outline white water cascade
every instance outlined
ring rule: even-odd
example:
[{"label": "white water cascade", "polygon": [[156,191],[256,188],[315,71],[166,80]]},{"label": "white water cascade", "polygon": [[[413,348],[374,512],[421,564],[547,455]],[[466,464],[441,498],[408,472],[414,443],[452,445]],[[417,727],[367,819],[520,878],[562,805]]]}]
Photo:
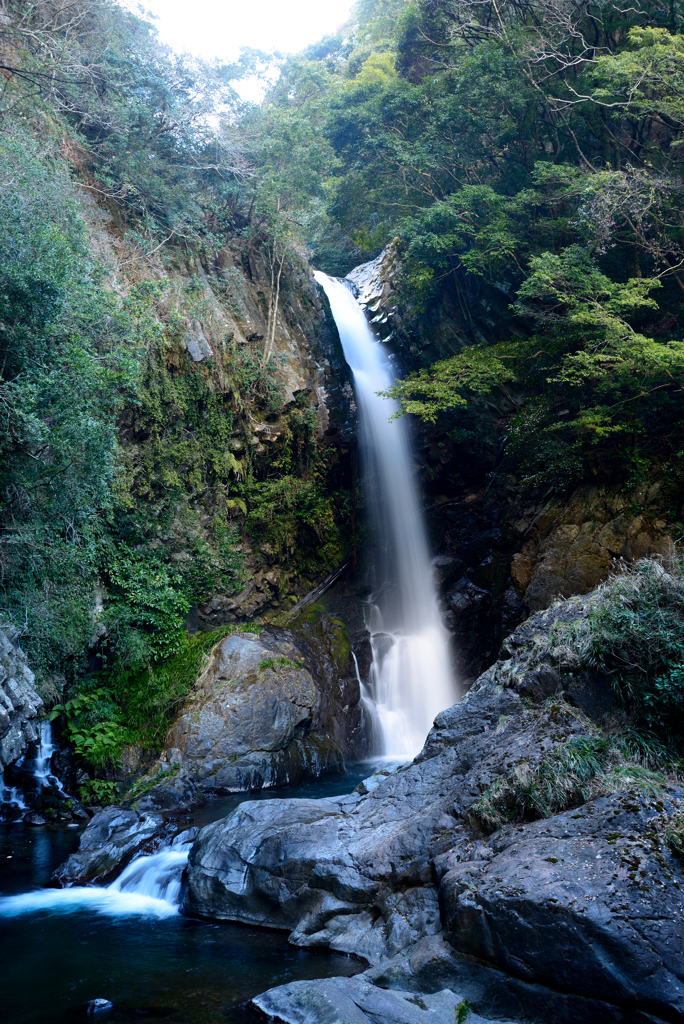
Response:
[{"label": "white water cascade", "polygon": [[17,809],[19,811],[24,811],[28,809],[22,792],[19,788],[7,786],[4,780],[4,773],[0,773],[0,805],[5,804]]},{"label": "white water cascade", "polygon": [[154,854],[140,856],[130,863],[118,878],[107,886],[78,886],[62,889],[39,889],[17,895],[0,898],[0,917],[14,917],[39,911],[55,913],[67,913],[89,910],[108,916],[150,915],[164,918],[179,913],[182,877],[196,833],[195,829],[192,834],[185,832],[175,838],[171,845]]},{"label": "white water cascade", "polygon": [[51,761],[55,748],[52,738],[52,727],[49,719],[45,719],[41,724],[34,770],[33,774],[39,789],[55,786],[61,795],[67,796],[59,779],[51,772]]},{"label": "white water cascade", "polygon": [[381,344],[375,339],[362,309],[346,283],[316,271],[315,278],[326,291],[345,355],[354,377],[370,513],[379,550],[375,572],[375,586],[367,624],[370,631],[373,656],[371,683],[383,737],[385,756],[398,759],[412,758],[420,751],[435,716],[456,701],[458,696],[449,658],[448,637],[442,622],[433,581],[427,542],[413,470],[408,423],[402,418],[391,420],[397,403],[377,394],[393,384],[396,374]]}]

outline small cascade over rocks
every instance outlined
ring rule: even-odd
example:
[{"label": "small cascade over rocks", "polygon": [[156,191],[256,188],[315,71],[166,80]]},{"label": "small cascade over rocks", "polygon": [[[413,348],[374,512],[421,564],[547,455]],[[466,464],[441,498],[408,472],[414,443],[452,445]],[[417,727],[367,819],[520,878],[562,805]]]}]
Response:
[{"label": "small cascade over rocks", "polygon": [[176,836],[169,845],[154,853],[142,855],[133,860],[113,882],[106,886],[77,886],[61,889],[40,889],[0,899],[0,919],[39,912],[69,913],[87,910],[109,916],[151,915],[157,917],[167,917],[179,913],[182,875],[187,864],[189,852],[197,834],[197,829],[188,829]]},{"label": "small cascade over rocks", "polygon": [[414,475],[408,424],[403,418],[393,419],[398,405],[377,393],[390,387],[397,375],[389,358],[373,334],[362,309],[347,283],[316,271],[315,277],[327,294],[346,358],[354,377],[360,421],[360,440],[367,484],[369,510],[377,547],[374,569],[374,591],[367,618],[373,653],[370,684],[383,736],[385,755],[394,758],[410,759],[419,752],[436,715],[454,703],[458,696],[450,661],[447,632],[444,628],[433,582],[427,542]]},{"label": "small cascade over rocks", "polygon": [[10,624],[0,622],[0,773],[24,756],[30,744],[36,741],[35,720],[44,703],[35,689],[35,678],[24,653],[18,645],[19,630]]},{"label": "small cascade over rocks", "polygon": [[8,786],[4,780],[4,773],[0,773],[0,809],[5,812],[5,816],[12,818],[17,817],[22,813],[28,810],[22,790],[15,786]]},{"label": "small cascade over rocks", "polygon": [[[32,725],[35,737],[24,753],[7,770],[8,778],[0,773],[0,818],[16,821],[21,818],[32,824],[45,824],[40,814],[23,817],[26,811],[44,812],[48,807],[48,817],[60,819],[68,818],[74,813],[81,821],[85,815],[77,801],[66,790],[62,782],[52,768],[52,758],[58,750],[53,738],[51,722],[47,718]],[[71,801],[68,812],[64,810],[65,801]]]},{"label": "small cascade over rocks", "polygon": [[55,787],[62,796],[68,797],[60,780],[51,770],[51,760],[55,750],[52,733],[52,725],[48,718],[41,723],[38,740],[38,744],[33,773],[38,790]]}]

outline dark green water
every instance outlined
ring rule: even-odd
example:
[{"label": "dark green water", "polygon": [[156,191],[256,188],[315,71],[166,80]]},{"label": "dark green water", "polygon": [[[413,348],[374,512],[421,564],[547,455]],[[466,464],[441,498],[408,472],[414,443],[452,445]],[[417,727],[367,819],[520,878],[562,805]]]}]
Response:
[{"label": "dark green water", "polygon": [[[294,980],[353,974],[363,969],[363,962],[347,955],[303,950],[289,945],[285,933],[224,924],[201,922],[177,915],[161,918],[140,914],[108,916],[83,907],[69,911],[50,909],[0,918],[0,1018],[3,1024],[63,1024],[83,1018],[82,1003],[95,998],[109,999],[116,1005],[112,1014],[94,1018],[118,1023],[165,1020],[172,1024],[246,1024],[263,1019],[244,1006],[245,1000],[270,987]],[[0,824],[0,896],[14,895],[46,887],[53,869],[78,846],[79,831]],[[262,792],[257,798],[268,799],[289,796],[331,796],[350,791],[374,770],[375,764],[353,765],[347,774],[286,790]],[[189,816],[199,827],[228,814],[245,796],[214,803]]]}]

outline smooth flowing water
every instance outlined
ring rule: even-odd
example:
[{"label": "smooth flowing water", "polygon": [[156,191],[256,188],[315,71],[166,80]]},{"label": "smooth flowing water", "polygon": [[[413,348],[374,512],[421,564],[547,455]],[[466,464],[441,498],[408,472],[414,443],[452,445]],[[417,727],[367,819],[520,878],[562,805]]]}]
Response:
[{"label": "smooth flowing water", "polygon": [[61,782],[51,771],[51,760],[55,750],[52,734],[52,726],[48,718],[41,722],[34,771],[34,775],[38,788],[56,787],[61,794],[65,795]]},{"label": "smooth flowing water", "polygon": [[[365,964],[344,954],[304,950],[288,945],[286,933],[186,919],[180,912],[181,881],[190,846],[188,833],[180,833],[168,848],[133,861],[111,885],[59,889],[47,888],[52,872],[78,845],[80,829],[32,828],[18,823],[0,823],[0,1019],[3,1024],[53,1024],[79,1020],[84,1002],[98,998],[112,1000],[115,1008],[103,1019],[114,1024],[130,1024],[141,1019],[163,1019],[172,1024],[253,1024],[262,1018],[240,1004],[267,988],[290,981],[357,973]],[[195,811],[187,823],[202,826],[227,815],[243,800],[309,796],[326,797],[350,791],[379,766],[375,762],[351,766],[346,774],[282,790],[232,796]]]},{"label": "smooth flowing water", "polygon": [[354,377],[368,504],[377,553],[374,568],[374,592],[367,614],[373,652],[371,684],[387,756],[410,759],[420,751],[435,716],[456,701],[458,694],[452,670],[446,630],[443,625],[433,581],[426,534],[415,480],[408,424],[405,418],[392,418],[398,409],[395,402],[378,394],[391,386],[397,375],[386,352],[374,336],[361,307],[347,283],[318,272],[314,275],[327,294],[346,358]]},{"label": "smooth flowing water", "polygon": [[[16,768],[24,768],[33,775],[32,787],[39,795],[42,790],[51,789],[66,798],[66,793],[59,778],[52,772],[51,761],[56,748],[53,742],[51,722],[46,719],[39,723],[38,737],[34,747],[30,747],[28,751],[35,750],[33,758],[26,752],[16,763]],[[20,812],[29,810],[24,792],[19,787],[6,785],[4,778],[4,773],[0,773],[0,807],[4,804],[14,811],[9,817],[20,817]]]}]

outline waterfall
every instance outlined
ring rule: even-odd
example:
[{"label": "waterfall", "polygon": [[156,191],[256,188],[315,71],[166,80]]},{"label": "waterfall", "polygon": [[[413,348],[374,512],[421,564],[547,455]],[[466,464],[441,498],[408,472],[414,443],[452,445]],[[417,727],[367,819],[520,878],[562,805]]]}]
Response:
[{"label": "waterfall", "polygon": [[109,916],[150,915],[158,917],[168,917],[179,913],[182,877],[197,830],[193,829],[180,834],[170,845],[156,853],[138,857],[127,866],[119,877],[107,886],[79,886],[63,889],[40,889],[0,899],[0,917],[14,917],[39,911],[62,913],[90,910]]},{"label": "waterfall", "polygon": [[353,374],[359,415],[361,452],[364,463],[369,511],[378,549],[374,573],[374,592],[367,621],[372,649],[371,686],[384,741],[384,754],[396,758],[411,758],[419,752],[436,715],[455,702],[458,696],[451,668],[446,630],[443,625],[433,581],[427,542],[414,475],[408,424],[404,418],[391,419],[397,408],[396,403],[377,394],[393,384],[396,374],[388,357],[373,334],[362,309],[346,283],[316,271],[315,277],[327,294],[346,358]]},{"label": "waterfall", "polygon": [[19,811],[23,811],[28,810],[22,791],[16,787],[11,787],[7,786],[4,780],[4,773],[0,773],[0,805],[5,804],[17,809]]},{"label": "waterfall", "polygon": [[37,750],[33,772],[38,791],[51,786],[55,786],[61,795],[67,796],[59,779],[51,771],[51,759],[55,749],[52,738],[52,727],[49,719],[45,719],[41,724]]}]

